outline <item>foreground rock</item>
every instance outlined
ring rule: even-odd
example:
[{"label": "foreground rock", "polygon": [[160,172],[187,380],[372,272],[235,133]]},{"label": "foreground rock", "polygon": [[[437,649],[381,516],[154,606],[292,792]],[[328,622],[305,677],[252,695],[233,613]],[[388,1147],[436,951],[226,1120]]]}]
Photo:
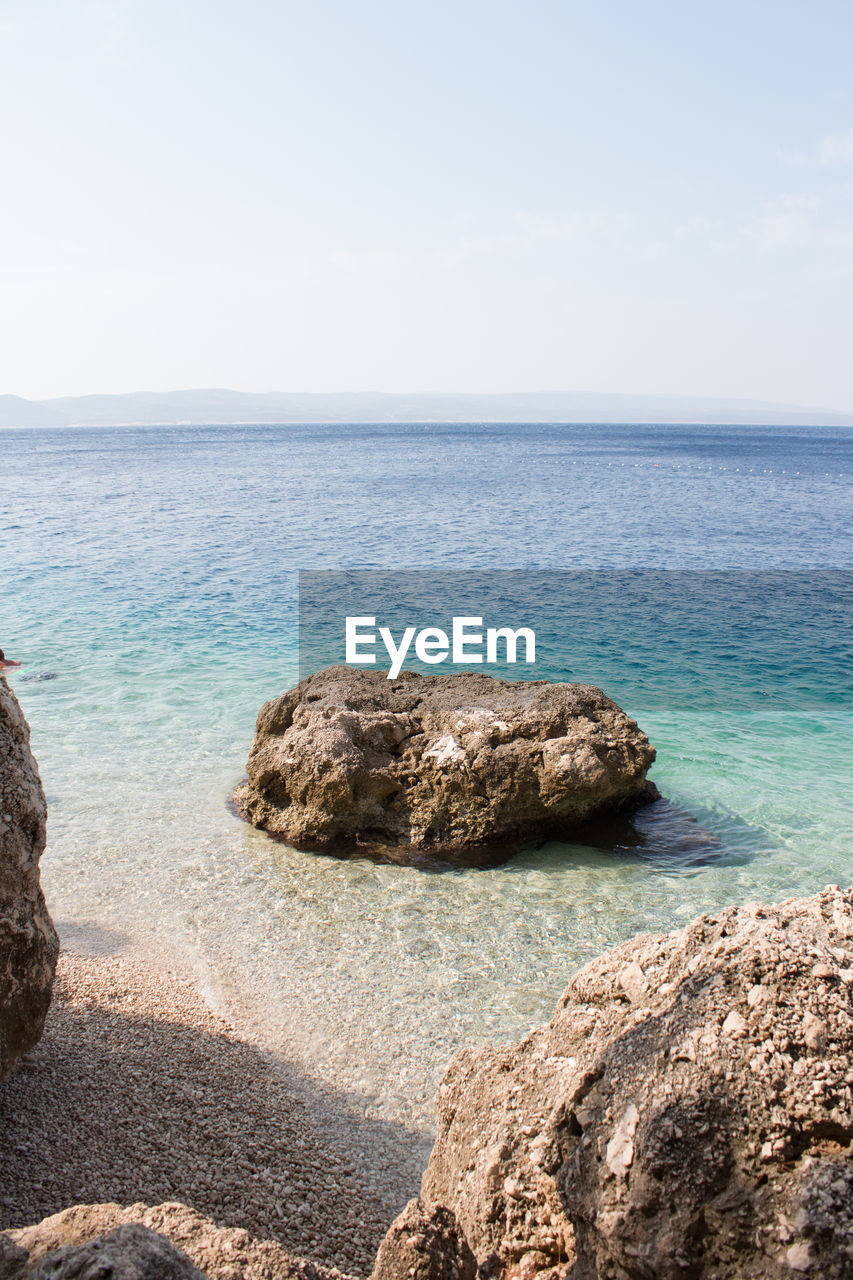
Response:
[{"label": "foreground rock", "polygon": [[119,1227],[100,1237],[81,1244],[63,1246],[44,1254],[35,1265],[24,1250],[9,1265],[1,1280],[206,1280],[202,1273],[164,1237],[138,1224],[127,1224]]},{"label": "foreground rock", "polygon": [[411,1200],[393,1223],[380,1247],[371,1280],[463,1280],[476,1280],[477,1264],[474,1255],[458,1228],[454,1215],[444,1207],[426,1208],[420,1200]]},{"label": "foreground rock", "polygon": [[657,796],[645,776],[656,755],[643,732],[596,687],[544,682],[503,682],[478,673],[427,677],[406,671],[391,682],[383,673],[335,667],[312,676],[261,709],[247,766],[248,781],[234,792],[235,807],[246,820],[299,848],[341,854],[367,854],[393,861],[497,862],[530,841],[564,836],[591,819]]},{"label": "foreground rock", "polygon": [[221,1227],[182,1203],[174,1202],[151,1207],[139,1203],[123,1209],[119,1204],[76,1205],[34,1226],[0,1235],[0,1280],[96,1280],[205,1280],[319,1280],[347,1280],[343,1273],[291,1255],[275,1242],[255,1240],[245,1230]]},{"label": "foreground rock", "polygon": [[32,1047],[40,1037],[49,1005],[59,943],[40,888],[39,861],[45,845],[46,804],[36,764],[29,746],[29,728],[20,707],[4,678],[0,675],[0,1077],[7,1072],[13,1061]]},{"label": "foreground rock", "polygon": [[853,1001],[853,892],[829,891],[773,908],[729,909],[665,936],[637,938],[584,967],[573,977],[552,1021],[513,1048],[464,1052],[452,1063],[439,1094],[440,1130],[421,1190],[424,1203],[451,1209],[477,1258],[481,1277],[599,1280],[744,1280],[804,1275],[835,1280],[853,1276]]}]

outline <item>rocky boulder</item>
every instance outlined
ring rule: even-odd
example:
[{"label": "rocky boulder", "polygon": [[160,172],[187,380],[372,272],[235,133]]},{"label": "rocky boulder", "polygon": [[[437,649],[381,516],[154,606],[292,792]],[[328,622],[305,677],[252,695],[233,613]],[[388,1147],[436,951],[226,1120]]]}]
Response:
[{"label": "rocky boulder", "polygon": [[39,861],[45,845],[46,805],[36,763],[30,751],[28,726],[17,700],[5,680],[0,675],[0,1076],[4,1075],[16,1058],[30,1049],[40,1037],[49,1005],[59,943],[40,888]]},{"label": "rocky boulder", "polygon": [[164,1237],[138,1224],[128,1224],[117,1228],[105,1235],[82,1244],[63,1246],[47,1254],[31,1269],[28,1265],[20,1274],[20,1280],[208,1280],[197,1268]]},{"label": "rocky boulder", "polygon": [[853,893],[834,889],[772,908],[727,909],[665,936],[637,938],[582,968],[572,979],[552,1021],[512,1048],[462,1052],[452,1063],[439,1091],[439,1134],[421,1187],[424,1204],[450,1208],[477,1258],[480,1277],[531,1280],[772,1280],[799,1274],[835,1280],[853,1276]]},{"label": "rocky boulder", "polygon": [[348,1280],[343,1273],[295,1256],[274,1241],[253,1239],[244,1229],[222,1227],[179,1201],[150,1207],[140,1203],[124,1208],[114,1203],[72,1206],[32,1226],[0,1234],[0,1280],[69,1280],[73,1277],[124,1280],[223,1280]]},{"label": "rocky boulder", "polygon": [[261,709],[247,766],[248,779],[234,794],[235,809],[249,821],[298,848],[344,855],[366,854],[394,862],[443,861],[461,863],[496,863],[527,842],[567,836],[588,820],[658,796],[645,776],[656,755],[643,732],[619,707],[595,687],[545,682],[505,682],[479,673],[424,676],[407,671],[391,681],[381,672],[335,667],[313,675]]}]

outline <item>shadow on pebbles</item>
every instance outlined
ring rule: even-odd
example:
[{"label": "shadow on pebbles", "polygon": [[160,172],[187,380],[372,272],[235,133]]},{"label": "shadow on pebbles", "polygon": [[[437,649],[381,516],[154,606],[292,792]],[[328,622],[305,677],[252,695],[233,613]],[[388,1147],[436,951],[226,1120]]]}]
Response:
[{"label": "shadow on pebbles", "polygon": [[290,1252],[352,1273],[368,1274],[387,1226],[416,1189],[423,1158],[423,1139],[399,1125],[363,1119],[346,1096],[299,1077],[238,1037],[232,1026],[209,1011],[194,980],[172,971],[153,969],[125,957],[63,953],[58,971],[53,1004],[40,1045],[0,1084],[0,1130],[4,1135],[4,1156],[0,1173],[0,1230],[26,1226],[73,1204],[181,1201],[225,1227],[243,1228],[256,1238],[276,1241]]}]

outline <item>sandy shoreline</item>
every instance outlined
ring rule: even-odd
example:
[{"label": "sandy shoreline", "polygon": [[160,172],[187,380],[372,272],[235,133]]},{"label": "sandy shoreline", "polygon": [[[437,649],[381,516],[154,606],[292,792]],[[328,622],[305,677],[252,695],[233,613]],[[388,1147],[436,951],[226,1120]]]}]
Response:
[{"label": "sandy shoreline", "polygon": [[6,1139],[0,1182],[0,1230],[27,1225],[76,1203],[182,1201],[224,1226],[244,1228],[254,1237],[277,1241],[289,1251],[353,1273],[369,1274],[377,1247],[394,1215],[417,1189],[418,1143],[403,1126],[366,1120],[346,1094],[321,1089],[239,1037],[233,1026],[211,1011],[193,977],[126,955],[95,955],[78,949],[62,951],[50,1014],[41,1042],[4,1082],[0,1094],[0,1124]]}]

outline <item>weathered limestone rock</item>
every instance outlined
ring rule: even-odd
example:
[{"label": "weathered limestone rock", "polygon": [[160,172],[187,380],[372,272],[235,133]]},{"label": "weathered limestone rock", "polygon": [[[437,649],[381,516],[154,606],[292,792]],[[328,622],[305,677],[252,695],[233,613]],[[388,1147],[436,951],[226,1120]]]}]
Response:
[{"label": "weathered limestone rock", "polygon": [[409,1202],[390,1228],[380,1247],[371,1280],[476,1280],[477,1264],[474,1255],[458,1228],[454,1215],[439,1205],[429,1211],[418,1199]]},{"label": "weathered limestone rock", "polygon": [[46,907],[39,880],[39,861],[45,845],[46,805],[36,763],[29,748],[29,728],[18,703],[4,678],[0,675],[0,1076],[4,1075],[16,1058],[30,1049],[40,1037],[49,1004],[58,950],[58,939]]},{"label": "weathered limestone rock", "polygon": [[[254,1239],[243,1229],[221,1227],[179,1201],[150,1207],[140,1203],[124,1208],[117,1204],[75,1205],[33,1226],[0,1234],[0,1265],[2,1269],[2,1246],[19,1249],[26,1264],[6,1276],[0,1268],[0,1280],[69,1280],[74,1277],[96,1280],[113,1275],[119,1280],[193,1280],[206,1276],[207,1280],[348,1280],[343,1273],[291,1255],[277,1242]],[[127,1252],[127,1266],[136,1265],[138,1270],[50,1270],[58,1256],[81,1259],[87,1266],[100,1260],[112,1264],[117,1248]],[[156,1264],[160,1249],[163,1259],[163,1269],[143,1270],[150,1260]]]},{"label": "weathered limestone rock", "polygon": [[636,938],[584,967],[573,977],[552,1021],[513,1048],[462,1052],[453,1062],[439,1091],[440,1131],[421,1187],[424,1204],[450,1207],[479,1262],[480,1276],[550,1280],[781,1280],[798,1274],[835,1280],[853,1276],[853,891],[830,890],[771,908],[727,909],[665,936]]},{"label": "weathered limestone rock", "polygon": [[299,848],[341,854],[367,854],[392,861],[498,862],[530,841],[564,836],[592,818],[658,796],[645,774],[656,756],[644,733],[596,687],[545,682],[504,682],[482,674],[423,676],[406,671],[393,681],[382,673],[338,667],[315,674],[261,709],[247,766],[248,780],[235,791],[234,806],[248,821]]}]

